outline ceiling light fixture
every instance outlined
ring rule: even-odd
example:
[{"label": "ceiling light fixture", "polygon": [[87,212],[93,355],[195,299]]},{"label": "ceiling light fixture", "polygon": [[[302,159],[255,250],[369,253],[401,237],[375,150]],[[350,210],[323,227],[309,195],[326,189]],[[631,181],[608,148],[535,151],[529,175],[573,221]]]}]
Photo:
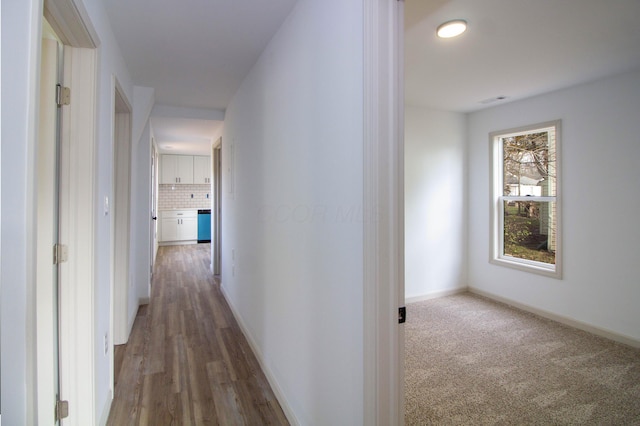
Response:
[{"label": "ceiling light fixture", "polygon": [[461,34],[466,31],[467,27],[467,21],[459,19],[448,21],[438,26],[436,33],[438,37],[443,38],[450,38],[455,37]]}]

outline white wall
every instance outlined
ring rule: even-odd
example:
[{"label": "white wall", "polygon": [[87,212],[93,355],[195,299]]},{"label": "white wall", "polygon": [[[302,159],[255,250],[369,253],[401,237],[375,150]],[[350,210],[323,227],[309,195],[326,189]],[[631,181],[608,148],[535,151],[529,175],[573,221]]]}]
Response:
[{"label": "white wall", "polygon": [[[42,14],[41,2],[36,0],[6,2],[2,3],[2,103],[13,108],[2,108],[2,271],[2,397],[3,421],[7,424],[30,424],[30,416],[28,388],[33,385],[33,367],[30,356],[35,352],[29,343],[34,335],[32,320],[34,278],[31,265],[34,258],[33,189],[34,163],[33,136],[30,132],[36,89],[40,18]],[[113,95],[112,76],[116,77],[129,100],[133,100],[133,85],[100,0],[76,0],[77,4],[84,5],[100,42],[98,53],[97,123],[96,148],[97,168],[95,210],[95,247],[94,314],[94,348],[96,420],[104,416],[110,400],[109,356],[103,353],[103,335],[109,332],[110,306],[110,217],[103,214],[103,202],[105,197],[113,198],[112,182],[113,152]]]},{"label": "white wall", "polygon": [[[97,147],[96,152],[98,160],[96,186],[95,254],[94,309],[95,326],[94,343],[96,419],[99,419],[105,415],[103,411],[107,409],[111,397],[110,390],[112,386],[110,373],[109,356],[104,354],[103,336],[109,332],[111,303],[110,297],[111,267],[111,215],[103,215],[103,204],[105,197],[109,197],[110,202],[114,203],[114,194],[112,185],[113,173],[113,97],[114,89],[112,81],[113,75],[117,79],[125,95],[135,110],[133,88],[131,79],[116,41],[105,10],[100,0],[83,0],[90,18],[100,38],[97,98]],[[111,344],[113,336],[108,336]]]},{"label": "white wall", "polygon": [[43,13],[38,1],[2,2],[1,33],[2,77],[1,87],[2,97],[1,193],[2,197],[1,258],[0,278],[2,294],[1,301],[1,396],[3,420],[5,424],[26,424],[33,419],[33,410],[27,410],[28,403],[34,403],[27,389],[33,390],[35,367],[33,356],[34,317],[35,299],[35,242],[33,231],[35,224],[33,210],[35,205],[33,179],[26,171],[35,169],[34,128],[37,117],[35,101],[37,75],[34,70],[38,62],[40,25],[37,18]]},{"label": "white wall", "polygon": [[[470,114],[468,123],[469,195],[469,286],[475,289],[635,339],[640,341],[640,317],[638,313],[640,264],[639,260],[640,230],[637,217],[640,205],[640,72],[635,72]],[[489,264],[489,132],[555,119],[562,119],[561,175],[564,271],[562,281]]]},{"label": "white wall", "polygon": [[[363,195],[363,73],[362,2],[358,0],[301,0],[296,6],[240,88],[227,109],[223,139],[223,216],[222,281],[224,291],[258,350],[266,368],[284,399],[285,410],[300,424],[354,425],[363,423],[363,227],[361,210]],[[230,176],[235,190],[229,194]]]},{"label": "white wall", "polygon": [[465,152],[466,123],[464,114],[409,106],[405,109],[405,296],[408,302],[466,288],[466,238],[465,234],[466,212],[464,201],[466,197]]}]

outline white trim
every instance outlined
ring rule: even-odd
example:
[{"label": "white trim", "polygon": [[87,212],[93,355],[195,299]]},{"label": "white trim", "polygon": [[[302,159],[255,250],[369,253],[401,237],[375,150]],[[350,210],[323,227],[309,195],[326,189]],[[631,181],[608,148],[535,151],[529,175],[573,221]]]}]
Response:
[{"label": "white trim", "polygon": [[[493,264],[562,280],[562,235],[561,194],[561,119],[534,124],[489,133],[490,165],[490,239],[489,262]],[[521,135],[537,131],[554,131],[554,140],[556,176],[556,196],[503,196],[503,153],[500,139]],[[516,201],[549,202],[555,203],[556,219],[555,250],[555,264],[551,264],[508,256],[504,254],[504,201]]]},{"label": "white trim", "polygon": [[364,177],[363,274],[364,278],[363,359],[364,376],[363,405],[364,425],[402,425],[404,421],[403,386],[403,328],[398,325],[398,307],[404,303],[403,275],[404,271],[403,252],[403,157],[402,119],[403,91],[401,87],[402,75],[403,26],[403,3],[398,1],[380,0],[366,0],[364,6]]},{"label": "white trim", "polygon": [[40,46],[42,33],[42,16],[43,10],[40,2],[36,5],[33,1],[30,18],[33,30],[32,37],[29,43],[29,75],[27,80],[28,100],[26,104],[27,108],[26,151],[27,170],[26,177],[26,209],[25,214],[26,236],[25,281],[26,293],[26,334],[25,338],[26,352],[26,373],[24,378],[26,382],[26,395],[25,407],[20,408],[26,408],[25,419],[27,424],[34,424],[38,421],[37,417],[38,409],[38,390],[37,321],[37,299],[39,295],[37,285],[37,158],[37,144],[39,121],[39,112],[41,52]]},{"label": "white trim", "polygon": [[525,304],[475,288],[469,287],[468,291],[511,306],[540,316],[598,336],[620,343],[640,349],[640,340],[635,338],[606,329],[597,327],[590,324],[557,314]]},{"label": "white trim", "polygon": [[87,25],[90,21],[89,16],[82,2],[74,0],[45,0],[44,5],[44,15],[47,19],[52,27],[65,45],[86,48],[96,48],[100,43],[97,33],[92,25]]},{"label": "white trim", "polygon": [[220,286],[221,292],[225,299],[236,321],[240,327],[242,332],[250,346],[277,399],[287,419],[292,426],[297,426],[301,424],[295,415],[280,385],[275,376],[269,367],[259,347],[253,339],[252,334],[249,332],[238,311],[233,304],[231,298],[228,296],[226,288],[221,284]]},{"label": "white trim", "polygon": [[409,304],[444,297],[462,293],[468,291],[468,287],[464,286],[466,287],[461,287],[453,289],[436,291],[431,292],[418,296],[409,297],[405,298],[405,303]]},{"label": "white trim", "polygon": [[157,244],[160,246],[166,246],[185,245],[193,245],[198,244],[197,240],[182,240],[180,241],[161,241]]},{"label": "white trim", "polygon": [[131,276],[130,263],[131,235],[131,170],[132,148],[131,121],[131,105],[116,76],[112,75],[111,99],[112,127],[113,134],[112,141],[112,155],[113,161],[112,180],[111,237],[111,260],[112,326],[111,339],[114,345],[125,344],[128,340],[134,318],[130,318],[129,311],[129,305]]}]

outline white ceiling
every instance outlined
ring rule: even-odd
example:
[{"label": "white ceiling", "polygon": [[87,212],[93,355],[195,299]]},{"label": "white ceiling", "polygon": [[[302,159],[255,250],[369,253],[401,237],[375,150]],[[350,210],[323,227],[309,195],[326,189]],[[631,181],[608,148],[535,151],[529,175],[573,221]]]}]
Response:
[{"label": "white ceiling", "polygon": [[[407,104],[464,112],[539,94],[606,76],[640,68],[640,0],[405,0],[405,38],[405,88]],[[155,88],[156,103],[180,107],[224,110],[238,87],[295,4],[296,0],[104,0],[114,32],[135,84]],[[193,143],[219,131],[220,122],[204,123],[199,120],[171,120],[162,118],[152,122],[157,142]],[[470,24],[467,32],[457,39],[441,40],[435,37],[435,28],[442,22],[457,18],[465,19]],[[488,104],[480,102],[505,95],[506,100]]]},{"label": "white ceiling", "polygon": [[215,120],[191,119],[159,117],[151,117],[151,125],[153,129],[156,144],[160,153],[174,154],[203,155],[211,155],[211,146],[222,134],[223,122]]},{"label": "white ceiling", "polygon": [[[502,96],[507,97],[502,102],[519,99],[611,75],[640,68],[640,0],[406,0],[405,39],[405,91],[407,104],[456,111],[468,112],[485,107],[482,101]],[[468,20],[468,31],[456,39],[438,39],[435,34],[436,27],[443,22],[458,18]]]},{"label": "white ceiling", "polygon": [[291,10],[297,0],[103,0],[111,22],[112,28],[135,85],[155,88],[155,100],[160,104],[193,108],[224,109],[259,56]]}]

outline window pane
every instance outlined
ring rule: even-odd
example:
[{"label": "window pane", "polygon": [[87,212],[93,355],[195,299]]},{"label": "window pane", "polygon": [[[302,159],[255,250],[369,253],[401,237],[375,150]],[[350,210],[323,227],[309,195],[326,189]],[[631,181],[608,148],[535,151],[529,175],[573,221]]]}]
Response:
[{"label": "window pane", "polygon": [[504,201],[504,255],[518,258],[551,264],[555,264],[556,238],[556,202]]},{"label": "window pane", "polygon": [[554,128],[536,130],[535,132],[509,136],[501,138],[503,151],[503,196],[556,196],[556,167],[555,132]]}]

